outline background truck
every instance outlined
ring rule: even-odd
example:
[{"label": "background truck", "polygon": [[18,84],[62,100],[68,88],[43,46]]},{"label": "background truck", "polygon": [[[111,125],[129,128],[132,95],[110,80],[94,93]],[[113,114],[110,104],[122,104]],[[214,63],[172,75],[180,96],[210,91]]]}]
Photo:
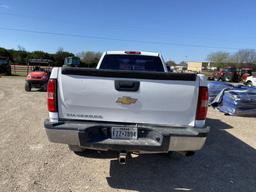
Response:
[{"label": "background truck", "polygon": [[44,125],[48,138],[51,142],[67,144],[72,151],[78,152],[86,149],[105,150],[112,150],[120,152],[119,159],[120,163],[125,163],[126,155],[130,153],[166,153],[174,151],[178,151],[187,154],[192,154],[203,147],[209,128],[205,126],[205,122],[207,110],[208,92],[206,78],[202,75],[179,73],[172,73],[168,72],[162,58],[158,53],[127,51],[108,51],[103,54],[96,69],[78,68],[71,67],[53,68],[51,76],[48,84],[48,101],[49,119],[45,120]]},{"label": "background truck", "polygon": [[79,67],[80,65],[80,59],[81,58],[72,56],[70,57],[66,57],[64,61],[64,65],[63,66],[75,67]]},{"label": "background truck", "polygon": [[11,70],[10,59],[7,57],[1,57],[0,55],[0,74],[12,75],[11,74]]}]

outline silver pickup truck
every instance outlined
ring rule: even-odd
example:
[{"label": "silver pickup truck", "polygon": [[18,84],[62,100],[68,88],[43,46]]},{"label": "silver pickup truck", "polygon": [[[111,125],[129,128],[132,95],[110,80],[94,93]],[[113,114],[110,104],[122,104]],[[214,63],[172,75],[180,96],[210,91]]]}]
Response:
[{"label": "silver pickup truck", "polygon": [[176,73],[168,72],[160,54],[147,52],[123,51],[110,51],[103,54],[96,69],[92,69],[72,67],[53,68],[48,85],[48,101],[49,119],[45,120],[44,125],[48,138],[51,142],[67,144],[74,151],[82,151],[86,149],[105,150],[112,150],[117,151],[124,155],[120,161],[125,162],[125,155],[129,153],[165,153],[176,151],[190,154],[202,148],[205,142],[209,128],[204,126],[207,112],[208,96],[207,82],[204,76],[190,73]]}]

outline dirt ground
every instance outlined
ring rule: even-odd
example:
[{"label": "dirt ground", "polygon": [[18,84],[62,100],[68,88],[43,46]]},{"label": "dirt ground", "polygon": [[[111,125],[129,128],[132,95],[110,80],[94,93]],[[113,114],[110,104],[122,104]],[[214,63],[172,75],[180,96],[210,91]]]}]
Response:
[{"label": "dirt ground", "polygon": [[115,153],[102,153],[92,152],[83,156],[79,156],[69,151],[67,146],[48,142],[43,126],[43,121],[47,116],[46,93],[37,91],[28,93],[24,91],[24,78],[16,77],[1,77],[0,82],[0,187],[0,192],[21,191],[59,191],[63,192],[106,191],[138,191],[142,192],[157,191],[233,191],[249,191],[256,192],[256,118],[249,118],[226,116],[215,110],[209,109],[207,123],[212,128],[204,148],[192,157],[183,157],[176,154],[171,159],[163,155],[143,155],[129,160],[125,166],[119,166]]}]

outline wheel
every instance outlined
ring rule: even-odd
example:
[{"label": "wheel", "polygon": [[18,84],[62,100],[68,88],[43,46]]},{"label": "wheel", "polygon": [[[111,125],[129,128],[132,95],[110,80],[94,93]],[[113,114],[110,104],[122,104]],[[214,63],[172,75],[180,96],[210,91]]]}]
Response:
[{"label": "wheel", "polygon": [[167,157],[172,158],[173,158],[174,154],[174,152],[173,151],[169,151],[166,155]]},{"label": "wheel", "polygon": [[195,155],[195,151],[187,151],[185,154],[186,157],[189,157]]},{"label": "wheel", "polygon": [[254,86],[253,85],[251,81],[247,81],[249,82],[246,82],[246,85],[250,87]]},{"label": "wheel", "polygon": [[47,92],[47,84],[44,84],[42,87],[42,91]]},{"label": "wheel", "polygon": [[226,82],[231,82],[232,81],[232,77],[230,76],[225,76],[224,79]]},{"label": "wheel", "polygon": [[27,81],[25,84],[25,91],[29,92],[30,90],[31,92],[31,86]]},{"label": "wheel", "polygon": [[69,149],[70,150],[76,153],[84,152],[86,150],[77,145],[68,145]]},{"label": "wheel", "polygon": [[214,81],[219,81],[219,78],[218,77],[214,77]]}]

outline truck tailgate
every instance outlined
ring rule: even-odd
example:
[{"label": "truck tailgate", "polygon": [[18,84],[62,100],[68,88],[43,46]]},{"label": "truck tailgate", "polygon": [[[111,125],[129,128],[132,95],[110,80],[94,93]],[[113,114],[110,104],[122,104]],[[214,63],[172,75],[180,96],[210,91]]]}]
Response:
[{"label": "truck tailgate", "polygon": [[[185,125],[194,126],[197,105],[199,80],[195,74],[183,74],[149,73],[119,72],[96,70],[76,69],[65,69],[59,70],[58,79],[58,107],[60,119],[81,120],[106,121],[116,122],[141,123],[184,126]],[[124,84],[124,90],[116,88],[120,82]],[[131,89],[130,83],[136,83],[137,89]]]}]

